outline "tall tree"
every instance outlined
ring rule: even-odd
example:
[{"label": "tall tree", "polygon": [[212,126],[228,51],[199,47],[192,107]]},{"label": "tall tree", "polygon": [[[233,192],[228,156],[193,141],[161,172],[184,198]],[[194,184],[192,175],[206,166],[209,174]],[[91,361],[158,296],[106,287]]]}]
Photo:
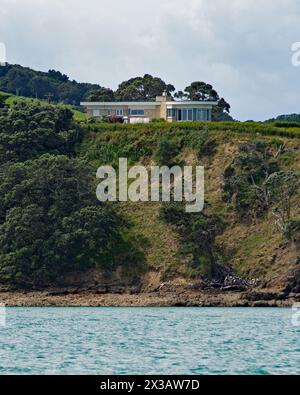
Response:
[{"label": "tall tree", "polygon": [[197,81],[192,83],[188,86],[185,89],[186,96],[188,100],[197,101],[208,100],[217,101],[220,99],[218,93],[213,88],[213,86],[204,82]]},{"label": "tall tree", "polygon": [[112,89],[102,87],[96,90],[93,90],[89,92],[86,98],[87,101],[98,102],[110,102],[114,101],[114,93]]},{"label": "tall tree", "polygon": [[155,100],[156,96],[160,96],[164,92],[170,95],[175,91],[175,87],[171,84],[167,84],[161,79],[147,74],[143,77],[139,77],[133,78],[127,81],[122,82],[119,86],[115,94],[116,99],[120,101],[151,101]]},{"label": "tall tree", "polygon": [[181,100],[186,99],[184,100],[199,101],[217,101],[218,105],[213,108],[212,121],[222,121],[226,120],[227,121],[233,119],[228,115],[230,112],[230,106],[223,97],[221,99],[218,93],[211,85],[201,81],[195,81],[185,88],[184,92],[180,91],[175,93],[174,97]]}]

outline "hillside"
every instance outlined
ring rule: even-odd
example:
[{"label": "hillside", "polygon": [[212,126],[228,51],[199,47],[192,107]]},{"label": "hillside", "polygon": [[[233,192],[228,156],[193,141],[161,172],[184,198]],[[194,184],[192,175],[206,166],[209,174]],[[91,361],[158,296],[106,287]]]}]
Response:
[{"label": "hillside", "polygon": [[100,85],[87,83],[79,83],[74,80],[70,80],[68,76],[59,72],[60,71],[50,70],[47,72],[37,71],[30,68],[19,65],[5,64],[7,65],[0,68],[0,90],[10,94],[41,99],[48,98],[55,102],[64,102],[65,104],[78,105],[91,91],[102,89]]},{"label": "hillside", "polygon": [[[272,126],[268,128],[264,125],[229,124],[191,125],[186,124],[171,126],[164,124],[160,126],[138,127],[116,127],[116,131],[107,131],[111,126],[98,126],[97,131],[90,131],[80,146],[79,155],[87,159],[97,166],[106,163],[116,164],[118,157],[128,157],[132,163],[154,164],[153,153],[161,140],[166,138],[180,147],[178,159],[188,165],[204,165],[206,170],[206,196],[209,212],[220,217],[226,225],[224,233],[217,238],[217,244],[222,253],[223,263],[232,267],[237,274],[242,277],[259,279],[279,286],[284,285],[290,272],[295,266],[299,252],[292,243],[288,243],[276,228],[271,213],[265,213],[260,219],[241,218],[234,208],[234,203],[224,201],[222,188],[225,170],[232,162],[241,144],[250,143],[258,140],[265,143],[276,156],[279,146],[285,147],[277,160],[281,170],[300,170],[300,141],[297,137],[300,128],[284,129]],[[159,282],[178,277],[189,278],[197,278],[200,269],[193,267],[190,257],[183,252],[179,236],[175,229],[162,223],[159,217],[160,204],[143,203],[137,204],[129,203],[120,205],[119,209],[134,225],[131,233],[145,240],[145,246],[147,266],[151,271],[158,272]],[[208,144],[214,144],[214,149],[212,153],[199,156],[198,150],[194,147],[204,126],[210,128]],[[295,196],[293,208],[296,216],[299,212],[298,200]],[[293,135],[294,139],[273,137],[272,135]]]},{"label": "hillside", "polygon": [[[222,293],[221,305],[228,297],[233,305],[242,300],[281,300],[300,295],[299,200],[298,176],[300,168],[300,125],[296,123],[187,123],[169,124],[161,122],[145,125],[114,125],[102,123],[90,124],[84,117],[72,119],[71,108],[28,100],[16,102],[11,96],[7,101],[11,111],[4,111],[0,118],[1,176],[0,274],[2,291],[23,289],[54,290],[54,294],[62,292],[70,293],[93,292],[99,296],[107,293],[152,295],[150,299],[162,295],[172,295],[173,304],[185,304],[189,300],[198,300],[206,291],[205,305]],[[118,203],[98,208],[95,196],[96,181],[94,175],[97,167],[104,164],[117,165],[119,157],[127,157],[130,164],[142,164],[148,167],[157,163],[158,155],[166,141],[175,153],[169,160],[182,165],[205,165],[206,206],[204,214],[188,216],[182,214],[178,205],[170,206],[157,203]],[[281,229],[278,217],[288,202],[292,208]],[[16,231],[23,236],[22,243],[13,239]],[[82,182],[87,186],[78,194],[78,187]],[[267,191],[268,199],[264,199],[260,191]],[[37,240],[29,240],[28,229],[32,235]],[[40,181],[42,174],[47,174],[45,180]]]}]

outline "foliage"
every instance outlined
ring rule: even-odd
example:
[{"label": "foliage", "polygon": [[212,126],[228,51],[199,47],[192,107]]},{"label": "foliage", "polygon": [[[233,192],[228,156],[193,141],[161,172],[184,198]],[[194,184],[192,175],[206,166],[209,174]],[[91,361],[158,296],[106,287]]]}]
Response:
[{"label": "foliage", "polygon": [[[280,170],[276,160],[282,152],[282,147],[280,147],[276,154],[272,154],[270,146],[263,142],[259,141],[240,145],[239,152],[231,164],[225,171],[223,189],[225,200],[230,201],[234,200],[237,211],[246,218],[250,217],[255,218],[268,211],[272,213],[275,223],[282,234],[287,235],[290,231],[289,229],[292,218],[292,200],[298,192],[300,184],[300,179],[298,174],[291,170],[287,171]],[[278,142],[274,142],[274,145],[278,147]]]},{"label": "foliage", "polygon": [[9,95],[4,94],[0,93],[0,109],[2,109],[6,107],[6,101],[9,96]]},{"label": "foliage", "polygon": [[294,218],[296,219],[292,219],[286,223],[284,233],[285,237],[293,242],[299,247],[300,247],[300,219],[298,218]]},{"label": "foliage", "polygon": [[131,78],[130,80],[122,82],[115,93],[115,97],[117,101],[155,101],[156,96],[160,96],[165,91],[169,95],[175,90],[174,86],[170,84],[166,84],[162,79],[147,74],[143,77],[139,77]]},{"label": "foliage", "polygon": [[270,119],[265,122],[288,122],[286,123],[292,122],[296,122],[300,123],[300,114],[288,114],[284,115],[280,115],[275,118]]},{"label": "foliage", "polygon": [[191,147],[196,150],[198,159],[199,159],[203,156],[207,156],[211,155],[214,151],[216,146],[216,142],[211,136],[209,130],[207,126],[203,126],[205,127],[201,130],[197,130],[191,133],[190,135],[191,143]]},{"label": "foliage", "polygon": [[299,128],[300,126],[300,122],[292,121],[278,121],[273,123],[274,126],[280,128]]},{"label": "foliage", "polygon": [[83,132],[79,126],[73,123],[73,112],[68,108],[62,106],[42,105],[34,102],[30,103],[24,101],[20,101],[12,107],[10,111],[0,114],[0,164],[9,161],[22,161],[33,158],[47,152],[69,154],[73,152],[75,143],[79,142],[83,134]]},{"label": "foliage", "polygon": [[114,92],[110,89],[101,87],[99,89],[91,91],[86,95],[86,99],[87,101],[96,102],[110,102],[114,101],[115,97],[114,96]]},{"label": "foliage", "polygon": [[206,83],[201,81],[195,81],[185,88],[184,92],[180,91],[174,94],[175,98],[182,100],[187,99],[185,100],[198,101],[215,101],[219,104],[215,107],[213,109],[212,119],[215,121],[219,121],[232,120],[232,118],[228,115],[230,111],[230,105],[226,102],[224,98],[220,98],[219,95],[212,85]]},{"label": "foliage", "polygon": [[292,171],[281,171],[270,175],[266,182],[266,186],[268,193],[269,204],[272,206],[272,213],[275,218],[275,222],[278,227],[283,234],[287,233],[286,227],[289,225],[291,218],[292,203],[292,199],[298,191],[300,184],[300,180],[299,175]]},{"label": "foliage", "polygon": [[163,205],[160,211],[160,217],[163,221],[176,227],[185,245],[185,253],[192,253],[194,268],[199,268],[202,273],[209,277],[212,275],[218,254],[215,242],[217,236],[223,233],[224,229],[224,223],[216,216],[211,216],[202,212],[193,214],[185,212],[184,204],[172,203]]},{"label": "foliage", "polygon": [[96,200],[94,192],[93,177],[94,171],[89,165],[76,159],[70,159],[65,156],[52,156],[48,154],[37,159],[20,163],[3,165],[0,169],[0,275],[1,281],[9,281],[22,284],[23,283],[45,284],[54,280],[63,273],[76,270],[85,270],[91,267],[108,264],[107,255],[112,247],[112,240],[119,240],[119,218],[106,206],[100,205]]},{"label": "foliage", "polygon": [[155,118],[151,120],[151,123],[166,123],[167,121],[163,118]]},{"label": "foliage", "polygon": [[170,166],[175,164],[175,157],[178,155],[179,151],[178,147],[176,143],[167,139],[162,139],[164,140],[159,141],[156,151],[154,153],[154,158],[159,166]]},{"label": "foliage", "polygon": [[88,97],[91,91],[98,91],[105,88],[95,84],[82,83],[78,83],[75,81],[70,81],[68,77],[58,71],[51,70],[47,73],[33,70],[28,68],[17,65],[8,65],[1,67],[0,80],[0,90],[20,96],[32,97],[42,99],[48,98],[52,101],[57,102],[61,101],[67,104],[78,105],[82,101]]},{"label": "foliage", "polygon": [[267,186],[267,181],[270,175],[278,171],[278,167],[275,161],[269,146],[265,142],[259,141],[255,141],[250,143],[241,144],[238,152],[231,165],[225,168],[223,190],[225,201],[234,201],[236,209],[242,216],[249,218],[249,213],[252,218],[260,217],[269,208],[269,202]]}]

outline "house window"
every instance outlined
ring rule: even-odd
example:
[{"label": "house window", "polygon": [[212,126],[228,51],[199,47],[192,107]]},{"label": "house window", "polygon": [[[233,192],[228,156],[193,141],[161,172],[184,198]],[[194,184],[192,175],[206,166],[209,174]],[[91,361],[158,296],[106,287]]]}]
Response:
[{"label": "house window", "polygon": [[96,109],[94,109],[93,112],[93,116],[96,117],[100,116],[100,110]]},{"label": "house window", "polygon": [[168,109],[167,112],[167,117],[170,118],[177,118],[177,109]]},{"label": "house window", "polygon": [[187,119],[187,109],[182,109],[182,121],[186,121]]},{"label": "house window", "polygon": [[193,121],[193,110],[191,109],[186,110],[188,111],[188,119],[189,121]]},{"label": "house window", "polygon": [[119,116],[123,116],[123,109],[117,109],[116,111],[116,115]]},{"label": "house window", "polygon": [[107,110],[107,115],[110,116],[112,115],[112,110],[110,109]]},{"label": "house window", "polygon": [[206,121],[207,119],[207,111],[206,109],[202,109],[198,108],[197,110],[197,114],[196,119],[198,121]]},{"label": "house window", "polygon": [[129,112],[130,115],[135,116],[144,116],[145,114],[145,110],[143,109],[130,109]]}]

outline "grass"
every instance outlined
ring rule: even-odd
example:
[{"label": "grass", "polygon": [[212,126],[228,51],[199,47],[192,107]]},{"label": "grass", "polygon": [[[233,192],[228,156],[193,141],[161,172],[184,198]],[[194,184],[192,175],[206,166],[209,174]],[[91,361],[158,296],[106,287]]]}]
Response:
[{"label": "grass", "polygon": [[[278,160],[280,165],[283,169],[292,169],[300,171],[300,145],[297,139],[280,138],[265,134],[258,135],[251,132],[252,123],[246,126],[248,131],[226,130],[225,131],[212,129],[209,137],[216,141],[216,150],[211,156],[198,159],[193,146],[200,127],[187,129],[194,125],[170,125],[154,125],[145,127],[141,125],[130,127],[122,125],[105,125],[102,132],[90,131],[81,145],[79,154],[97,165],[110,164],[117,165],[117,159],[123,156],[129,158],[131,163],[153,163],[153,153],[159,140],[166,137],[171,140],[176,141],[180,149],[180,158],[188,165],[204,164],[206,173],[206,199],[209,203],[208,213],[219,215],[227,226],[224,234],[217,239],[220,250],[225,252],[227,263],[231,265],[243,276],[270,280],[275,272],[277,276],[281,276],[287,271],[285,259],[293,258],[293,253],[281,249],[283,238],[276,228],[272,219],[267,217],[250,223],[244,223],[239,218],[232,204],[227,203],[222,200],[222,185],[224,170],[232,161],[241,143],[255,139],[267,141],[275,153],[278,146],[285,143],[287,151],[280,156]],[[160,221],[158,217],[159,205],[150,203],[136,204],[127,202],[123,204],[120,209],[127,219],[131,221],[133,225],[130,231],[134,237],[143,239],[147,263],[148,267],[162,276],[175,275],[191,278],[195,274],[190,266],[191,258],[182,254],[181,241],[175,230]],[[276,252],[280,258],[273,258]]]},{"label": "grass", "polygon": [[[17,96],[3,92],[0,92],[0,94],[7,96],[6,103],[9,107],[11,107],[16,103],[21,102],[19,101],[32,102],[38,103],[41,105],[47,105],[49,104],[47,100],[43,100],[21,96]],[[60,104],[68,108],[73,112],[74,116],[74,120],[77,122],[83,122],[87,121],[87,115],[73,107],[74,106],[63,104],[64,103]]]},{"label": "grass", "polygon": [[147,131],[152,133],[156,132],[161,133],[169,133],[183,131],[187,132],[192,131],[202,130],[205,128],[212,132],[225,132],[243,134],[247,134],[259,138],[259,136],[272,136],[292,138],[300,138],[300,123],[298,127],[296,123],[287,126],[280,124],[277,122],[272,123],[266,122],[184,122],[177,122],[171,123],[163,122],[144,124],[112,124],[100,122],[88,125],[88,129],[93,133],[124,132],[128,133],[133,132],[147,133]]}]

